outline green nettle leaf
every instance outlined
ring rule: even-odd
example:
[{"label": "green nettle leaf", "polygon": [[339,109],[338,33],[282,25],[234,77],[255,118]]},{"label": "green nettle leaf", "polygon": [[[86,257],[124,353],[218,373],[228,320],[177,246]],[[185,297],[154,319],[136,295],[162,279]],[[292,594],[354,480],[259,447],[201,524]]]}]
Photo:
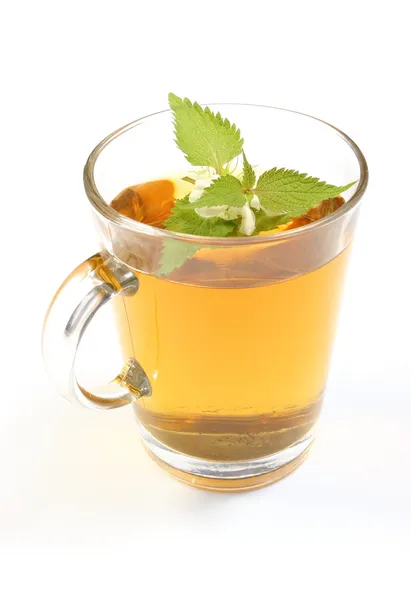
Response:
[{"label": "green nettle leaf", "polygon": [[321,201],[338,196],[343,192],[349,189],[355,182],[340,187],[331,185],[321,181],[317,178],[310,177],[293,170],[273,168],[260,176],[254,191],[257,195],[262,206],[268,210],[275,212],[286,212],[289,217],[297,217],[303,215],[311,208],[319,204]]},{"label": "green nettle leaf", "polygon": [[169,93],[169,105],[174,114],[174,121],[176,141],[178,146],[184,153],[191,164],[197,166],[210,166],[215,168],[218,174],[222,171],[223,165],[230,161],[241,153],[243,144],[240,131],[237,127],[221,117],[220,113],[214,114],[208,107],[203,108],[197,103],[192,103],[187,98],[183,99]]},{"label": "green nettle leaf", "polygon": [[245,202],[245,197],[242,183],[235,177],[231,175],[224,175],[212,183],[209,187],[205,189],[200,199],[190,205],[194,208],[209,207],[224,205],[236,207],[242,207]]},{"label": "green nettle leaf", "polygon": [[243,150],[243,173],[242,184],[244,188],[249,189],[254,186],[256,180],[256,176],[254,171],[251,165],[248,161]]},{"label": "green nettle leaf", "polygon": [[262,210],[255,213],[255,221],[256,233],[263,231],[268,231],[273,230],[280,225],[289,222],[290,218],[288,214],[279,215],[271,216],[266,215],[264,211]]},{"label": "green nettle leaf", "polygon": [[[194,209],[194,203],[190,204],[188,200],[188,195],[184,199],[177,201],[170,216],[164,223],[167,229],[176,232],[201,236],[221,237],[225,237],[231,234],[237,226],[235,222],[222,219],[219,217],[205,218],[198,216]],[[189,207],[193,207],[192,211]]]},{"label": "green nettle leaf", "polygon": [[157,275],[167,275],[182,266],[188,259],[193,257],[198,250],[202,248],[202,246],[181,241],[182,240],[165,239],[160,261],[160,265],[157,271]]}]

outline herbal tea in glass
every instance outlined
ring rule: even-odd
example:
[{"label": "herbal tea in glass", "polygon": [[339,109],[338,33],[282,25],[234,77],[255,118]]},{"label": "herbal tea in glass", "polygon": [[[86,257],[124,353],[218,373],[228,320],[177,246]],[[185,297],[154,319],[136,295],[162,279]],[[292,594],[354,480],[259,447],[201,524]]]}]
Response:
[{"label": "herbal tea in glass", "polygon": [[[46,319],[43,348],[47,367],[65,396],[86,405],[107,409],[132,404],[145,447],[156,461],[181,480],[201,488],[230,491],[258,488],[286,476],[302,462],[312,442],[326,383],[347,260],[358,214],[357,208],[367,184],[367,166],[359,148],[344,133],[321,121],[292,111],[247,105],[205,107],[169,94],[170,110],[138,120],[109,135],[92,152],[84,169],[85,185],[99,235],[101,251],[77,267],[57,292]],[[91,319],[105,303],[112,300],[124,362],[122,372],[107,385],[89,391],[75,378],[77,349]]]},{"label": "herbal tea in glass", "polygon": [[[253,459],[273,454],[290,446],[310,432],[318,417],[327,375],[343,277],[349,250],[348,248],[327,264],[307,274],[269,285],[261,283],[274,266],[270,262],[258,264],[258,250],[232,250],[232,261],[248,260],[252,266],[252,284],[243,277],[231,278],[225,288],[202,285],[217,251],[200,249],[193,262],[179,268],[191,279],[190,283],[178,283],[137,272],[140,283],[139,293],[131,297],[116,297],[115,312],[124,358],[138,357],[151,381],[152,391],[150,398],[141,397],[134,405],[138,419],[155,438],[174,450],[207,460],[232,461]],[[112,204],[123,214],[150,224],[158,224],[165,220],[177,197],[188,187],[177,178],[173,181],[152,182],[127,188]],[[338,198],[331,203],[327,200],[322,207],[322,215],[342,204]],[[309,221],[320,217],[321,209],[305,218]],[[300,219],[289,222],[290,229],[298,225]]]}]

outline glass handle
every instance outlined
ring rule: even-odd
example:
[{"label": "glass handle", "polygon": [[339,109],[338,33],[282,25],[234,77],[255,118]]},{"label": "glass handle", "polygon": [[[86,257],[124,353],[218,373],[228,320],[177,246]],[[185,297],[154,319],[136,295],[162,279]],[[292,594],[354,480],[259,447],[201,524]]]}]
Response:
[{"label": "glass handle", "polygon": [[140,396],[151,396],[151,386],[147,376],[139,363],[133,357],[127,360],[120,374],[111,382],[93,391],[87,390],[78,383],[75,372],[78,348],[85,330],[98,310],[116,295],[135,295],[139,287],[139,281],[135,274],[114,257],[98,253],[79,265],[62,284],[51,303],[46,316],[43,330],[42,349],[46,370],[62,395],[71,401],[76,401],[85,406],[103,409],[120,407],[131,402]]}]

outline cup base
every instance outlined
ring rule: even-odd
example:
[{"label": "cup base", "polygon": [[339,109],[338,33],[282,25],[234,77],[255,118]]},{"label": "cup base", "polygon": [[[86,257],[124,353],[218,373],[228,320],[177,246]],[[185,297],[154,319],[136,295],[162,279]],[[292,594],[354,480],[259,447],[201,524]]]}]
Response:
[{"label": "cup base", "polygon": [[204,460],[177,452],[166,446],[154,438],[143,426],[139,424],[142,438],[146,449],[153,459],[163,468],[180,481],[192,486],[206,490],[224,492],[249,491],[263,487],[275,482],[285,477],[295,470],[303,461],[307,455],[314,438],[313,432],[311,431],[291,446],[274,454],[250,461],[220,462]]}]

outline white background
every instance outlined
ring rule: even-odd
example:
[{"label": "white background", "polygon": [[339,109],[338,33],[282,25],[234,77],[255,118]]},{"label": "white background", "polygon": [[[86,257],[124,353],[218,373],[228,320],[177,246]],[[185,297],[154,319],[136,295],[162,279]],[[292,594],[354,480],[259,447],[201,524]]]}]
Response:
[{"label": "white background", "polygon": [[[410,235],[410,150],[409,35],[406,2],[248,2],[125,2],[15,2],[3,8],[0,39],[2,60],[1,129],[1,229],[2,265],[0,445],[0,597],[5,598],[133,598],[143,594],[188,597],[271,597],[370,598],[377,594],[408,599],[411,516]],[[243,101],[287,107],[318,116],[340,127],[356,140],[368,159],[371,179],[362,212],[350,269],[327,395],[315,445],[307,461],[296,473],[276,485],[249,494],[219,495],[188,488],[166,476],[144,453],[129,408],[106,413],[82,410],[60,399],[43,372],[39,348],[42,319],[52,294],[69,271],[97,249],[82,183],[82,168],[89,151],[105,134],[137,117],[165,107],[168,90],[201,101]]]}]

